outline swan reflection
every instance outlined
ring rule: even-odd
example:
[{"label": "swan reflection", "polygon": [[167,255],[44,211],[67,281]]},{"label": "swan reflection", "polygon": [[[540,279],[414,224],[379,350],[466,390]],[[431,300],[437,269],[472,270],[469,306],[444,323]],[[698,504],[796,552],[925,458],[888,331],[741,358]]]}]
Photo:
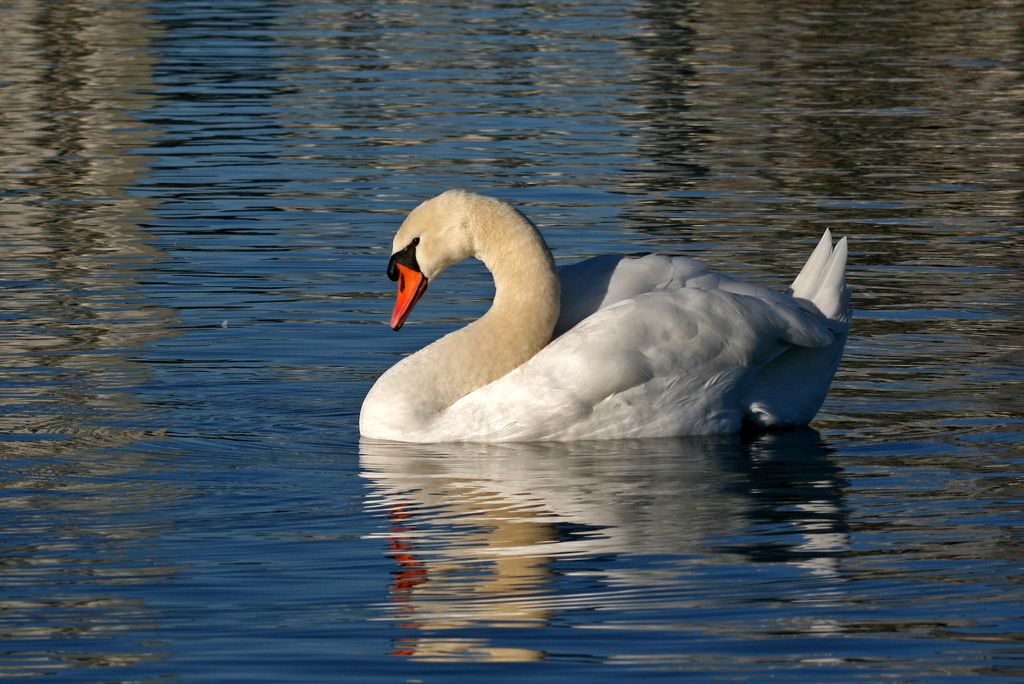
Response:
[{"label": "swan reflection", "polygon": [[540,650],[496,645],[486,636],[465,637],[466,629],[544,626],[561,614],[577,610],[634,611],[675,601],[700,579],[686,579],[713,563],[783,562],[801,571],[841,579],[841,558],[848,545],[840,473],[816,431],[804,430],[773,435],[562,443],[470,444],[404,444],[364,440],[360,446],[362,474],[370,483],[367,509],[386,518],[387,555],[395,562],[389,588],[388,617],[410,631],[394,647],[395,654],[413,657],[470,660],[531,660],[545,657]]}]

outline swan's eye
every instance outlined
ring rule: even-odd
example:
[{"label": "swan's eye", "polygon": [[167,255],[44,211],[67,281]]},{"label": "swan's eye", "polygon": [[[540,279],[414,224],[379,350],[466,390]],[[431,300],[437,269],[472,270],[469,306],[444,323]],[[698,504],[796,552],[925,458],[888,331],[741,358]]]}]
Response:
[{"label": "swan's eye", "polygon": [[399,273],[396,265],[401,264],[416,271],[420,271],[416,258],[416,247],[420,241],[420,237],[415,237],[408,245],[398,252],[394,253],[390,258],[387,269],[387,274],[390,280],[395,281],[399,280]]}]

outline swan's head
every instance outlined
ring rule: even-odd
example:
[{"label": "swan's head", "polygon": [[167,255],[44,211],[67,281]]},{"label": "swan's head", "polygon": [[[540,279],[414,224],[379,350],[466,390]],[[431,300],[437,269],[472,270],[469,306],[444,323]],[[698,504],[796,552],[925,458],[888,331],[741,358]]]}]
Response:
[{"label": "swan's head", "polygon": [[408,215],[394,238],[392,254],[387,269],[388,278],[398,283],[398,291],[390,325],[394,330],[398,330],[425,291],[430,280],[440,275],[446,268],[474,255],[473,241],[468,228],[468,204],[477,196],[461,190],[450,190],[419,205]]}]

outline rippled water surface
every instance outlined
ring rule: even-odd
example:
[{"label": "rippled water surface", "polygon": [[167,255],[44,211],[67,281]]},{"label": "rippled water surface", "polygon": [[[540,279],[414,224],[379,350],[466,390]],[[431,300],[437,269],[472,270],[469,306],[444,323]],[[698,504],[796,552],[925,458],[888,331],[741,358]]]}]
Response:
[{"label": "rippled water surface", "polygon": [[[537,677],[547,682],[650,680],[939,681],[1024,677],[1024,406],[1022,402],[1024,122],[1024,10],[1019,2],[480,2],[476,3],[112,2],[17,0],[0,7],[0,535],[0,677],[42,676],[71,681],[209,680],[495,681]],[[814,429],[777,435],[553,445],[398,447],[359,442],[356,423],[361,399],[376,376],[402,356],[484,311],[491,287],[482,266],[466,264],[435,285],[400,335],[386,329],[393,286],[383,275],[392,235],[404,213],[425,197],[463,185],[513,201],[541,226],[560,261],[613,251],[678,250],[763,284],[785,286],[825,227],[850,238],[855,320],[846,356]]]}]

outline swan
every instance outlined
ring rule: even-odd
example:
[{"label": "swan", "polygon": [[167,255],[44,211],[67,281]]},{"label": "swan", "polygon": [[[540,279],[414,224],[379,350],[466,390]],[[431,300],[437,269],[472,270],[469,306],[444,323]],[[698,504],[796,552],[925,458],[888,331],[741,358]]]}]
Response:
[{"label": "swan", "polygon": [[701,261],[679,255],[598,256],[557,270],[547,245],[533,223],[509,203],[456,188],[424,202],[410,212],[395,235],[386,274],[399,286],[390,325],[397,332],[430,284],[448,267],[472,256],[482,261],[494,277],[494,303],[482,317],[404,358],[379,377],[364,399],[358,423],[364,438],[423,443],[454,442],[557,441],[677,436],[737,432],[746,424],[764,427],[794,427],[808,424],[822,404],[842,354],[850,324],[849,291],[845,281],[846,238],[834,245],[828,229],[785,294],[710,271]]}]

